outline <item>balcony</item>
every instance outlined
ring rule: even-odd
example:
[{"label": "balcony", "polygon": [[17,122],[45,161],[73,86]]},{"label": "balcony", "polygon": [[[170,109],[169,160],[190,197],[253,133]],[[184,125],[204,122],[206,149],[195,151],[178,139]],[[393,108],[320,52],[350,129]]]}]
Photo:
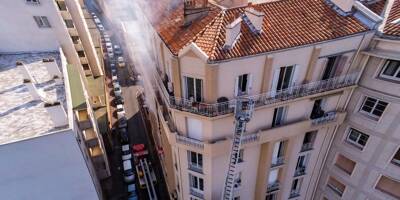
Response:
[{"label": "balcony", "polygon": [[282,156],[278,157],[273,157],[272,159],[271,168],[277,167],[283,165],[284,163],[284,157]]},{"label": "balcony", "polygon": [[68,30],[69,35],[72,36],[79,36],[78,32],[76,28],[67,28]]},{"label": "balcony", "polygon": [[85,57],[79,57],[81,64],[88,64],[88,59]]},{"label": "balcony", "polygon": [[75,50],[78,51],[83,51],[83,46],[81,42],[77,42],[79,43],[74,44]]},{"label": "balcony", "polygon": [[280,185],[278,181],[276,181],[276,182],[268,184],[267,189],[267,193],[273,192],[279,190],[279,187]]},{"label": "balcony", "polygon": [[301,196],[300,195],[300,190],[293,190],[290,192],[289,199],[293,198]]},{"label": "balcony", "polygon": [[[276,103],[295,99],[320,93],[355,85],[359,73],[353,73],[328,79],[295,86],[276,92],[269,92],[247,97],[254,99],[256,104],[255,107],[259,107]],[[213,117],[233,113],[236,103],[236,99],[229,100],[225,102],[215,103],[208,104],[210,103],[195,102],[187,99],[175,97],[169,94],[164,83],[158,74],[156,72],[155,77],[162,100],[171,108],[204,116]]]},{"label": "balcony", "polygon": [[94,147],[98,145],[98,139],[96,134],[93,128],[89,128],[91,129],[87,129],[82,131],[85,142],[87,146],[91,148],[92,147]]},{"label": "balcony", "polygon": [[200,166],[196,164],[189,162],[188,165],[189,170],[199,173],[203,173],[203,171],[202,166]]},{"label": "balcony", "polygon": [[61,15],[64,20],[68,20],[72,19],[72,18],[68,10],[60,10]]},{"label": "balcony", "polygon": [[190,146],[195,148],[204,149],[204,143],[201,141],[184,136],[180,135],[176,135],[175,134],[176,138],[177,143],[178,143]]},{"label": "balcony", "polygon": [[327,186],[329,188],[334,192],[340,196],[344,195],[343,194],[343,191],[340,189],[331,184],[328,183]]},{"label": "balcony", "polygon": [[306,174],[306,167],[304,166],[300,166],[296,168],[294,176],[295,177],[301,176]]},{"label": "balcony", "polygon": [[190,194],[201,199],[205,198],[204,197],[204,196],[203,192],[200,192],[199,190],[192,188],[190,188]]},{"label": "balcony", "polygon": [[312,120],[312,125],[319,125],[334,121],[336,118],[336,112],[334,111],[330,112],[328,112],[321,116],[317,118],[313,119]]},{"label": "balcony", "polygon": [[303,143],[302,148],[301,146],[301,151],[299,152],[304,152],[309,151],[313,149],[313,143],[309,142],[310,143]]}]

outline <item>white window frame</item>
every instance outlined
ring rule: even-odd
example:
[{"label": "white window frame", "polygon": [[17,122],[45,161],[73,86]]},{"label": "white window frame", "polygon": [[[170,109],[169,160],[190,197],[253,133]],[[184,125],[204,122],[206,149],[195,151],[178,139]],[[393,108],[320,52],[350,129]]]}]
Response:
[{"label": "white window frame", "polygon": [[193,80],[194,94],[193,101],[198,102],[197,99],[197,93],[196,88],[197,90],[196,80],[200,80],[201,84],[201,89],[200,93],[201,97],[201,103],[204,99],[204,83],[203,79],[195,77],[188,76],[184,76],[184,92],[185,98],[189,100],[188,87],[188,78],[192,78]]},{"label": "white window frame", "polygon": [[33,16],[34,19],[36,23],[39,28],[51,28],[50,22],[49,21],[47,17],[45,16]]},{"label": "white window frame", "polygon": [[379,74],[379,77],[392,80],[399,81],[400,81],[400,78],[395,77],[399,75],[400,75],[400,64],[399,65],[397,69],[396,70],[395,74],[392,76],[386,75],[382,73],[387,69],[387,66],[388,68],[390,62],[392,61],[396,61],[400,63],[399,60],[390,59],[386,59],[382,68]]},{"label": "white window frame", "polygon": [[[203,167],[204,158],[202,154],[200,153],[195,152],[191,151],[188,150],[187,153],[188,153],[188,157],[189,167],[191,166],[202,171]],[[195,162],[192,162],[193,154],[194,156],[194,158]],[[201,156],[201,160],[200,158]]]},{"label": "white window frame", "polygon": [[[235,89],[234,94],[235,92],[235,96],[247,95],[250,94],[251,88],[252,90],[252,85],[253,79],[252,74],[248,73],[244,74],[242,74],[236,77]],[[245,91],[241,91],[241,77],[245,77],[243,76],[247,76],[247,80],[245,88]]]},{"label": "white window frame", "polygon": [[[369,135],[362,132],[358,130],[353,128],[349,128],[347,134],[346,138],[345,139],[346,142],[357,147],[358,148],[362,150],[364,149],[368,142],[370,137]],[[363,134],[369,137],[367,139],[366,141],[364,146],[363,146],[360,144],[358,142]],[[350,137],[350,136],[353,131],[355,131],[356,134],[358,131],[359,135],[357,137],[356,141],[351,140]]]},{"label": "white window frame", "polygon": [[[382,117],[385,111],[389,104],[389,102],[387,102],[380,100],[380,99],[368,96],[365,96],[360,108],[359,111],[364,114],[378,120],[379,119]],[[382,109],[382,114],[380,116],[373,114],[377,106],[380,102],[387,103],[383,111]],[[372,110],[368,112],[368,111],[363,110],[363,108],[365,104],[369,97],[370,100],[371,99],[375,100],[374,106],[370,109]]]},{"label": "white window frame", "polygon": [[[189,184],[190,188],[199,193],[203,193],[204,191],[204,179],[189,173]],[[200,187],[200,182],[202,181],[203,183],[203,188]],[[195,186],[196,184],[197,181],[197,187]]]}]

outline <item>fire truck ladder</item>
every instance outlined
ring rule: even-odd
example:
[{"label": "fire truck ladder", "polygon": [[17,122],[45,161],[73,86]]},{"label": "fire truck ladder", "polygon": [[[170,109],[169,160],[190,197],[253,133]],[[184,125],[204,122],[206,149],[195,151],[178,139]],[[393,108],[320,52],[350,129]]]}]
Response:
[{"label": "fire truck ladder", "polygon": [[230,200],[233,198],[234,180],[236,165],[238,161],[241,142],[241,138],[246,128],[246,124],[250,121],[254,108],[254,100],[247,98],[239,98],[236,100],[235,115],[235,129],[232,146],[230,155],[229,160],[229,164],[226,178],[223,192],[222,197],[223,200]]},{"label": "fire truck ladder", "polygon": [[157,200],[157,197],[155,189],[153,184],[153,180],[151,172],[149,168],[149,165],[146,158],[139,160],[141,168],[142,168],[144,175],[147,190],[149,197],[150,200]]}]

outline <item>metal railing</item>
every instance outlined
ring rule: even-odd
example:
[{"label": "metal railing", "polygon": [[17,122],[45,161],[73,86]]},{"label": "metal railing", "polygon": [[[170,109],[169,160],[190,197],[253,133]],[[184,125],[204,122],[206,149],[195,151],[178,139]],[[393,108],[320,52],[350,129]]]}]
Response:
[{"label": "metal railing", "polygon": [[318,125],[333,121],[336,119],[336,111],[331,111],[333,112],[328,112],[326,113],[321,117],[314,119],[311,120],[313,126],[314,125]]},{"label": "metal railing", "polygon": [[190,194],[199,198],[203,199],[204,198],[204,194],[201,192],[200,192],[193,188],[190,188]]},{"label": "metal railing", "polygon": [[190,138],[180,135],[175,135],[176,137],[177,144],[178,143],[190,146],[197,148],[199,148],[203,149],[204,147],[204,143],[201,141],[194,139]]},{"label": "metal railing", "polygon": [[[248,96],[246,97],[253,99],[256,107],[262,106],[293,99],[311,95],[327,91],[350,86],[355,84],[359,73],[354,73],[336,77],[330,79],[317,81],[305,84],[293,86],[283,90],[277,91],[272,91],[256,95]],[[158,90],[159,90],[164,101],[172,108],[179,110],[193,113],[209,117],[213,117],[226,114],[233,113],[237,101],[234,99],[219,103],[210,103],[197,102],[187,99],[172,96],[166,89],[166,87],[158,73],[154,74]]]},{"label": "metal railing", "polygon": [[333,185],[329,183],[328,182],[327,186],[340,196],[342,196],[343,195],[343,191]]},{"label": "metal railing", "polygon": [[284,156],[280,156],[282,157],[273,157],[272,160],[271,167],[276,167],[284,164]]},{"label": "metal railing", "polygon": [[294,198],[300,196],[300,190],[292,190],[290,193],[289,199],[290,198]]},{"label": "metal railing", "polygon": [[267,188],[267,192],[272,192],[280,189],[279,188],[280,185],[278,181],[276,181],[276,182],[268,184]]},{"label": "metal railing", "polygon": [[249,143],[256,142],[259,140],[259,134],[257,133],[252,133],[254,134],[243,135],[241,139],[241,144],[245,144]]},{"label": "metal railing", "polygon": [[189,161],[188,166],[189,169],[196,172],[201,173],[203,172],[202,166],[200,166],[196,164],[194,164]]},{"label": "metal railing", "polygon": [[301,152],[303,152],[308,151],[313,149],[313,143],[311,142],[307,143],[304,143],[301,148]]},{"label": "metal railing", "polygon": [[299,176],[306,174],[306,167],[305,166],[301,166],[296,168],[294,176],[296,177]]}]

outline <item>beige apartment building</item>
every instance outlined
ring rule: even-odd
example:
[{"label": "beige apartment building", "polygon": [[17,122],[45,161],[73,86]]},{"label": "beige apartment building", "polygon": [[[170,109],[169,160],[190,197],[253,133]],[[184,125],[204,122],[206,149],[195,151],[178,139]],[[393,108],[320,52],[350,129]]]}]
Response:
[{"label": "beige apartment building", "polygon": [[[70,96],[69,105],[65,108],[67,113],[71,112],[73,116],[67,117],[76,123],[73,129],[78,129],[74,137],[88,166],[91,171],[91,176],[96,183],[96,189],[101,192],[99,181],[110,176],[110,170],[102,135],[108,131],[108,114],[106,104],[106,96],[103,73],[103,64],[100,33],[97,29],[92,17],[86,10],[82,1],[74,0],[5,0],[0,3],[0,23],[2,27],[0,33],[0,54],[5,56],[12,55],[29,55],[44,52],[55,52],[61,55],[59,63],[64,64],[62,80],[70,81],[66,90]],[[49,59],[54,62],[51,57],[42,57],[44,63]],[[43,120],[33,116],[32,120]],[[17,136],[20,132],[11,132]],[[97,197],[102,199],[102,194]]]},{"label": "beige apartment building", "polygon": [[[234,178],[232,199],[315,199],[315,190],[323,179],[319,178],[336,132],[340,131],[348,114],[349,101],[359,81],[365,67],[362,63],[376,29],[383,18],[371,10],[370,2],[336,0],[332,1],[316,0],[280,0],[276,1],[238,1],[209,2],[205,1],[187,1],[174,7],[163,7],[163,3],[148,2],[153,10],[158,8],[162,16],[155,19],[148,17],[152,26],[145,27],[153,37],[152,44],[155,49],[156,66],[155,83],[156,94],[155,107],[157,131],[154,135],[156,142],[163,150],[162,160],[168,187],[172,198],[183,199],[222,199],[229,165],[234,165]],[[240,147],[233,163],[229,161],[233,146],[235,127],[235,114],[236,100],[239,96],[255,100],[255,107],[250,121],[246,124]]]},{"label": "beige apartment building", "polygon": [[339,127],[328,156],[317,188],[316,199],[352,199],[356,200],[367,199],[379,200],[400,199],[400,127],[399,123],[400,113],[400,37],[400,0],[386,2],[381,8],[374,11],[378,14],[386,18],[379,27],[377,34],[372,40],[368,48],[360,52],[361,59],[358,65],[365,69],[348,105],[347,110],[347,116],[345,122]]}]

